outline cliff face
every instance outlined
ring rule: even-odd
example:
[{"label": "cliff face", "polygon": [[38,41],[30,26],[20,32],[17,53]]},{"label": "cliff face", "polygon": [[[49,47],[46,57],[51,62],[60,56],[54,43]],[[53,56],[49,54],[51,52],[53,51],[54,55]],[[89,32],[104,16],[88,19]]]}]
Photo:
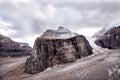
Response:
[{"label": "cliff face", "polygon": [[7,56],[15,57],[22,56],[31,55],[32,48],[26,43],[22,43],[16,42],[10,39],[10,38],[0,34],[0,57],[9,57]]},{"label": "cliff face", "polygon": [[119,49],[120,47],[120,26],[111,28],[108,30],[101,36],[97,39],[96,39],[95,43],[99,46],[104,47],[102,48],[115,49]]},{"label": "cliff face", "polygon": [[35,73],[41,72],[42,71],[49,67],[51,67],[58,64],[64,64],[70,62],[72,62],[76,60],[81,58],[82,57],[88,56],[92,54],[92,49],[85,37],[81,35],[77,35],[79,36],[75,36],[71,38],[65,39],[59,39],[51,38],[53,39],[48,38],[38,37],[35,41],[34,47],[32,52],[32,56],[27,59],[26,63],[26,67],[25,72],[34,74]]}]

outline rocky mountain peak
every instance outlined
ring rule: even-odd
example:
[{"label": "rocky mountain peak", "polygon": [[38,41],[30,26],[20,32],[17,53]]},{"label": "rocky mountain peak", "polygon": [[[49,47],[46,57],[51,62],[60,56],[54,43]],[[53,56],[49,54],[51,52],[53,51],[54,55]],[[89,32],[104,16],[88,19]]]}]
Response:
[{"label": "rocky mountain peak", "polygon": [[73,62],[82,57],[84,57],[88,56],[92,54],[92,48],[89,43],[87,39],[82,35],[78,35],[78,34],[71,31],[63,27],[60,27],[56,30],[47,30],[42,36],[37,38],[34,43],[34,47],[33,48],[31,57],[28,58],[26,62],[26,67],[25,72],[35,74],[33,73],[37,73],[43,71],[49,67],[52,67],[59,64],[63,64]]},{"label": "rocky mountain peak", "polygon": [[93,37],[96,38],[100,38],[101,37],[112,29],[120,27],[120,20],[116,21],[114,21],[107,25],[102,27],[102,29],[94,34]]},{"label": "rocky mountain peak", "polygon": [[57,32],[68,32],[66,33],[72,32],[64,27],[60,26],[59,27],[57,30]]},{"label": "rocky mountain peak", "polygon": [[65,39],[73,37],[78,35],[78,34],[73,32],[69,30],[64,27],[60,26],[57,30],[53,30],[49,29],[45,31],[41,37],[42,38],[56,39]]},{"label": "rocky mountain peak", "polygon": [[[98,36],[95,41],[95,43],[99,46],[103,47],[104,48],[112,49],[116,49],[120,48],[120,25],[116,25],[118,26],[114,26],[106,30],[104,30],[105,32],[101,34],[103,35],[100,34],[102,33],[98,34]],[[103,30],[102,30],[102,31],[103,31]]]}]

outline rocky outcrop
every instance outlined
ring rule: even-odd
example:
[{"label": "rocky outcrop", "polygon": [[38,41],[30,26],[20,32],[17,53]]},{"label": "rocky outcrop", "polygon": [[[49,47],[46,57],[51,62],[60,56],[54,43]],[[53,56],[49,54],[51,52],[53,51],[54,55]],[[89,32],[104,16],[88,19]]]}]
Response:
[{"label": "rocky outcrop", "polygon": [[85,57],[91,55],[92,53],[92,49],[85,37],[81,35],[77,35],[79,36],[75,36],[71,38],[65,39],[67,38],[63,39],[60,39],[56,38],[58,39],[52,38],[52,40],[49,36],[49,38],[38,37],[35,41],[32,53],[32,56],[27,59],[26,63],[26,67],[25,72],[34,74],[35,73],[41,72],[42,71],[49,67],[51,67],[58,64],[63,64],[75,61],[76,60],[82,58],[80,57]]},{"label": "rocky outcrop", "polygon": [[105,32],[102,36],[98,37],[95,42],[98,46],[100,46],[104,48],[113,49],[119,49],[120,47],[120,26],[116,27],[111,28]]},{"label": "rocky outcrop", "polygon": [[32,48],[26,43],[22,43],[16,42],[10,39],[10,38],[0,34],[0,57],[9,57],[7,56],[15,57],[22,56],[31,55]]}]

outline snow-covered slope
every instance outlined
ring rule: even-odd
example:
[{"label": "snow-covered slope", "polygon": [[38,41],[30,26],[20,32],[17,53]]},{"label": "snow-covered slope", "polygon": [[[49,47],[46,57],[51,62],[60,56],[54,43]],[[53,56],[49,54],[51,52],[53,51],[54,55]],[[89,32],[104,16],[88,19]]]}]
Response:
[{"label": "snow-covered slope", "polygon": [[98,38],[102,36],[109,30],[116,27],[120,26],[120,21],[114,21],[112,22],[108,25],[107,26],[103,26],[103,28],[99,31],[95,33],[93,37],[96,38]]},{"label": "snow-covered slope", "polygon": [[99,46],[103,47],[104,48],[112,49],[116,49],[120,48],[120,21],[116,21],[118,22],[112,22],[109,26],[105,27],[103,27],[103,29],[98,32],[94,35],[95,41],[95,43]]},{"label": "snow-covered slope", "polygon": [[91,37],[87,37],[87,39],[92,47],[93,49],[93,53],[96,54],[101,54],[108,53],[114,50],[110,50],[106,48],[102,48],[102,47],[96,45],[94,41],[97,39],[92,37],[91,39]]},{"label": "snow-covered slope", "polygon": [[42,36],[40,37],[43,38],[50,38],[61,39],[65,39],[73,37],[78,35],[78,34],[71,31],[61,26],[56,30],[46,30]]}]

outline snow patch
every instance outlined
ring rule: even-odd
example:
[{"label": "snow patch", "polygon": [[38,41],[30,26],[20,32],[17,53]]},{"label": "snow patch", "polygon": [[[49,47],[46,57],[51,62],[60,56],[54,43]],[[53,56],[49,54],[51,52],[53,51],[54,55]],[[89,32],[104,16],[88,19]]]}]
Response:
[{"label": "snow patch", "polygon": [[115,65],[115,67],[113,67],[110,69],[108,69],[108,74],[110,77],[114,77],[118,75],[120,75],[120,69],[118,65]]},{"label": "snow patch", "polygon": [[86,37],[93,49],[94,54],[96,54],[101,53],[101,54],[106,52],[107,53],[113,51],[106,48],[103,48],[99,46],[98,46],[93,42],[97,39],[96,38]]}]

